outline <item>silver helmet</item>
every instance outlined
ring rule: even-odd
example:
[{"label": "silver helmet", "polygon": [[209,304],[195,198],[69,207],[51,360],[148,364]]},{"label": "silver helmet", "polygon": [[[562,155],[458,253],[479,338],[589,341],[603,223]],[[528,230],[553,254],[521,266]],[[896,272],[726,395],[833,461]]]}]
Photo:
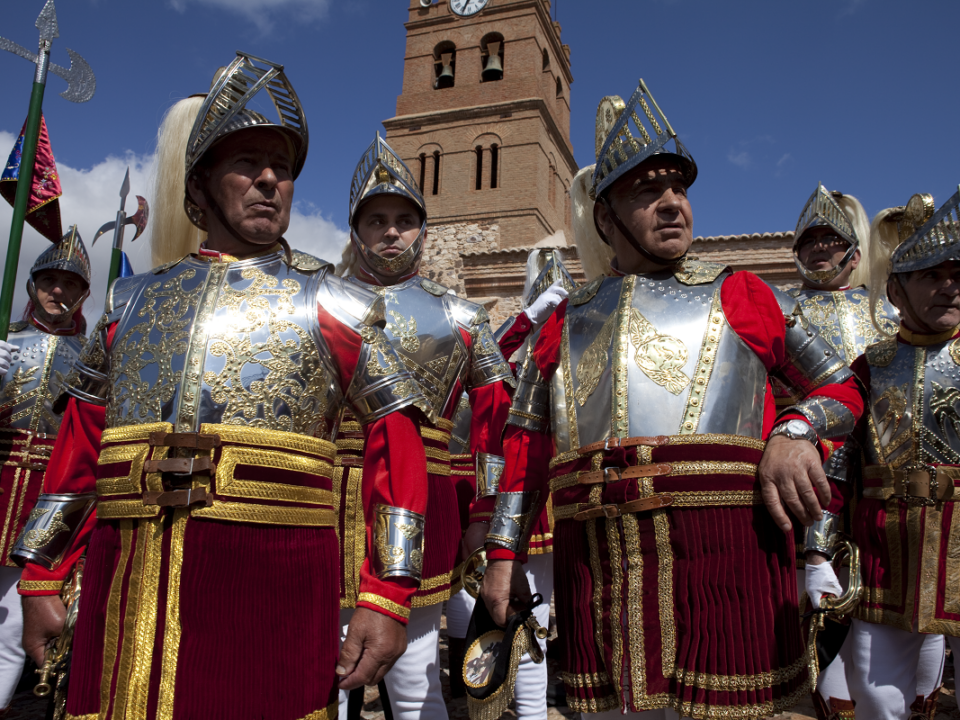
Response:
[{"label": "silver helmet", "polygon": [[[836,201],[843,197],[842,193],[829,191],[819,182],[818,187],[808,200],[798,220],[794,235],[794,242],[792,250],[796,267],[803,278],[813,285],[824,285],[835,279],[847,266],[859,248],[860,239],[852,221]],[[842,258],[834,267],[820,271],[810,270],[799,259],[798,251],[804,234],[808,231],[818,227],[827,227],[848,243],[848,248]]]},{"label": "silver helmet", "polygon": [[[352,241],[356,250],[369,266],[384,276],[393,277],[406,272],[418,261],[422,253],[427,224],[427,217],[425,201],[410,170],[378,133],[375,139],[364,153],[356,168],[352,179],[349,204],[349,219]],[[375,196],[392,195],[407,199],[414,204],[421,216],[421,228],[414,242],[401,253],[391,258],[382,257],[364,245],[357,232],[358,211],[364,203]]]},{"label": "silver helmet", "polygon": [[[638,87],[626,103],[618,96],[607,96],[602,99],[598,106],[596,126],[596,166],[594,170],[591,197],[596,200],[601,197],[612,184],[623,175],[655,155],[664,155],[676,158],[689,185],[693,184],[698,172],[696,163],[680,140],[641,78]],[[636,112],[639,105],[649,123],[644,124]],[[674,152],[664,148],[671,139],[675,142]]]},{"label": "silver helmet", "polygon": [[960,261],[960,186],[958,191],[935,212],[930,219],[899,245],[892,255],[890,262],[890,273],[906,273],[931,268],[948,261]]},{"label": "silver helmet", "polygon": [[81,306],[90,293],[91,277],[91,264],[89,255],[75,224],[73,225],[58,243],[54,244],[39,255],[31,268],[27,283],[27,291],[34,308],[34,313],[45,322],[58,322],[62,317],[49,314],[41,305],[36,293],[35,276],[43,270],[55,270],[73,273],[83,280],[86,287],[84,291],[71,308],[64,307],[64,314],[71,315]]},{"label": "silver helmet", "polygon": [[[219,74],[199,111],[188,141],[185,160],[187,182],[201,160],[216,143],[234,132],[255,127],[269,128],[279,131],[291,141],[294,152],[293,179],[299,175],[305,162],[309,141],[308,127],[302,105],[296,93],[283,71],[283,66],[246,53],[237,51],[237,58]],[[266,90],[279,115],[279,123],[273,122],[261,114],[245,107],[262,89]],[[201,210],[191,198],[185,182],[184,206],[187,214],[196,226],[205,229]]]}]

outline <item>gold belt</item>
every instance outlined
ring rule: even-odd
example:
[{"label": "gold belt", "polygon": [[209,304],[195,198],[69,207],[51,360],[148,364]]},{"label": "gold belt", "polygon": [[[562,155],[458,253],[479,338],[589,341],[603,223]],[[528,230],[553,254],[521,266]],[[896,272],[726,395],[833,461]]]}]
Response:
[{"label": "gold belt", "polygon": [[960,466],[937,466],[921,463],[914,463],[896,469],[886,465],[877,465],[869,466],[864,469],[864,480],[883,481],[883,486],[865,487],[864,498],[885,500],[893,498],[912,505],[931,506],[943,501],[953,500],[957,481],[960,477]]}]

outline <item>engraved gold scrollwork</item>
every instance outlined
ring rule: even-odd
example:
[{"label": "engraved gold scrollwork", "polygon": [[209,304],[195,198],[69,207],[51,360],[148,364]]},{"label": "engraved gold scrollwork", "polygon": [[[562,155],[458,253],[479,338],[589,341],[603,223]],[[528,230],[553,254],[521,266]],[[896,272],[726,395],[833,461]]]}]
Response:
[{"label": "engraved gold scrollwork", "polygon": [[0,401],[6,402],[17,398],[25,386],[36,381],[36,373],[40,370],[40,366],[34,366],[27,368],[20,366],[9,380],[7,380],[0,395]]},{"label": "engraved gold scrollwork", "polygon": [[[284,319],[283,314],[294,315],[295,307],[292,299],[300,290],[300,283],[288,277],[277,285],[277,278],[255,267],[243,269],[241,277],[252,281],[245,289],[225,288],[218,301],[218,310],[229,309],[228,317],[210,333],[209,351],[212,356],[228,358],[222,371],[204,373],[203,380],[210,388],[211,400],[224,405],[223,422],[314,435],[324,432],[328,400],[326,390],[330,380],[320,360],[319,352],[308,331],[294,320]],[[244,383],[244,377],[250,374],[251,366],[261,366],[267,370],[265,377]],[[253,334],[265,330],[269,333],[265,342],[253,342]],[[270,296],[277,297],[275,308],[270,303]]]},{"label": "engraved gold scrollwork", "polygon": [[603,372],[607,366],[609,357],[609,348],[617,322],[618,313],[611,313],[601,328],[597,336],[586,350],[577,365],[576,376],[579,385],[574,395],[578,404],[582,407],[591,394],[596,390]]},{"label": "engraved gold scrollwork", "polygon": [[690,378],[681,371],[687,360],[688,352],[683,342],[677,338],[659,333],[654,327],[637,309],[633,307],[629,326],[630,340],[635,349],[635,360],[640,370],[655,383],[664,387],[674,395],[680,394],[690,382]]},{"label": "engraved gold scrollwork", "polygon": [[379,514],[376,521],[375,542],[380,559],[382,563],[385,567],[399,563],[404,559],[405,555],[404,551],[401,547],[389,544],[389,540],[388,517]]},{"label": "engraved gold scrollwork", "polygon": [[400,313],[391,309],[387,314],[394,320],[387,325],[387,330],[400,340],[401,348],[407,352],[414,353],[420,349],[420,340],[417,334],[417,320],[412,315],[408,320]]},{"label": "engraved gold scrollwork", "polygon": [[472,335],[474,336],[473,353],[476,357],[491,355],[499,352],[499,348],[493,336],[488,324],[484,323],[473,330]]},{"label": "engraved gold scrollwork", "polygon": [[949,354],[951,358],[955,364],[960,365],[960,338],[950,343],[948,350]]},{"label": "engraved gold scrollwork", "polygon": [[957,409],[956,404],[960,398],[960,389],[953,387],[943,387],[936,382],[931,382],[933,392],[930,402],[930,409],[943,434],[943,439],[948,439],[947,426],[951,427],[955,435],[960,436],[960,414]]},{"label": "engraved gold scrollwork", "polygon": [[380,328],[365,326],[360,329],[360,334],[363,341],[371,346],[371,357],[367,364],[367,372],[372,377],[378,377],[391,375],[397,373],[400,369],[387,336]]},{"label": "engraved gold scrollwork", "polygon": [[[63,521],[63,515],[62,511],[57,511],[51,518],[49,526],[42,529],[38,528],[28,531],[24,534],[22,542],[25,547],[35,550],[43,547],[50,543],[57,535],[65,531],[69,531],[70,527]],[[41,514],[35,515],[40,508],[35,508],[30,515],[30,520],[34,520],[49,512],[49,509],[42,509]]]},{"label": "engraved gold scrollwork", "polygon": [[[173,398],[179,384],[179,373],[173,372],[173,356],[186,354],[190,335],[191,321],[203,288],[202,282],[191,290],[184,289],[183,283],[195,277],[197,271],[190,269],[170,279],[153,283],[143,291],[144,304],[139,313],[143,321],[133,326],[112,345],[109,377],[114,401],[107,406],[107,427],[152,422],[161,419],[161,407]],[[140,373],[150,365],[156,365],[158,378],[153,382],[143,378]],[[155,343],[150,341],[154,334],[159,337]]]}]

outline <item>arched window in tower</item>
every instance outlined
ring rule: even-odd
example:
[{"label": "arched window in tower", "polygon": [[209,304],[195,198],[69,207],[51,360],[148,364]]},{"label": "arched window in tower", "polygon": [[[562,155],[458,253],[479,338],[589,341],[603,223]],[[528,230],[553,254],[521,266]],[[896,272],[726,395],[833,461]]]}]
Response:
[{"label": "arched window in tower", "polygon": [[549,69],[550,65],[550,60],[548,52],[545,47],[542,51],[542,70],[545,71]]},{"label": "arched window in tower", "polygon": [[556,79],[556,96],[558,99],[563,97],[563,86],[561,81],[558,76]]},{"label": "arched window in tower", "polygon": [[503,78],[504,70],[504,43],[503,36],[498,33],[489,33],[480,40],[481,56],[483,68],[481,75],[481,82],[499,81]]},{"label": "arched window in tower", "polygon": [[556,184],[557,180],[555,167],[552,163],[549,167],[549,174],[548,199],[551,206],[556,206]]},{"label": "arched window in tower", "polygon": [[475,147],[476,159],[475,189],[480,191],[482,188],[483,158],[483,147],[479,145]]},{"label": "arched window in tower", "polygon": [[421,152],[419,155],[420,166],[419,169],[419,189],[422,194],[424,189],[426,174],[426,166],[427,162],[426,157],[426,153]]},{"label": "arched window in tower", "polygon": [[498,186],[499,158],[499,147],[495,142],[491,146],[491,180],[490,185],[491,189],[496,189]]},{"label": "arched window in tower", "polygon": [[434,50],[434,60],[435,76],[434,89],[441,89],[453,87],[455,83],[456,55],[456,47],[451,41],[443,41],[436,46]]},{"label": "arched window in tower", "polygon": [[433,160],[434,168],[432,191],[432,195],[438,195],[439,191],[440,169],[440,152],[436,149],[433,153]]}]

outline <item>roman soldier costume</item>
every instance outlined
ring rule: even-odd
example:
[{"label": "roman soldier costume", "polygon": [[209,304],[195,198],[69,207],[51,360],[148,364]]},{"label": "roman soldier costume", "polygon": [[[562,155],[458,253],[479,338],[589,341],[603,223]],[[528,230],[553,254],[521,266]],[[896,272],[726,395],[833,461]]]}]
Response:
[{"label": "roman soldier costume", "polygon": [[[670,269],[650,274],[600,276],[575,291],[547,322],[523,366],[504,438],[506,465],[487,542],[489,559],[514,559],[548,490],[553,494],[556,607],[568,706],[584,712],[672,709],[685,716],[758,718],[790,708],[810,688],[799,622],[793,548],[761,502],[756,471],[776,416],[768,378],[777,373],[806,397],[784,413],[775,431],[816,440],[849,432],[863,407],[852,372],[806,322],[795,299],[777,292],[749,273],[684,258]],[[601,100],[597,118],[597,165],[574,180],[578,218],[593,218],[589,195],[601,203],[613,182],[655,154],[673,159],[690,185],[696,178],[696,166],[642,82],[627,104],[614,95]],[[600,235],[584,236],[578,223],[580,258],[599,257]],[[825,460],[831,447],[818,441]],[[672,138],[675,151],[663,149]]]},{"label": "roman soldier costume", "polygon": [[[369,450],[363,470],[369,487],[367,527],[387,554],[372,552],[361,573],[358,604],[405,622],[416,581],[410,549],[418,546],[426,503],[423,456],[406,451],[416,434],[414,405],[427,409],[423,395],[384,337],[382,299],[334,276],[331,265],[288,248],[283,240],[245,259],[204,249],[140,275],[116,280],[109,293],[104,313],[75,367],[60,439],[50,460],[56,482],[49,484],[23,537],[44,537],[41,548],[19,543],[27,563],[21,594],[54,593],[79,554],[87,552],[67,710],[71,717],[142,718],[228,717],[321,718],[336,717],[337,597],[329,578],[338,572],[333,465],[339,416],[348,404],[364,431]],[[201,171],[213,145],[237,131],[260,127],[282,135],[291,142],[294,179],[303,167],[308,145],[307,123],[298,99],[281,66],[240,52],[212,87],[190,132],[185,176]],[[404,517],[408,537],[394,545],[373,528],[385,512]],[[277,124],[246,106],[263,87],[281,115]],[[96,493],[96,516],[85,523],[69,504],[85,493]],[[215,201],[204,212],[186,194],[185,211],[200,228],[206,226],[206,211],[223,216]]]},{"label": "roman soldier costume", "polygon": [[[835,191],[831,192],[819,183],[800,214],[794,235],[793,255],[797,269],[803,280],[803,286],[786,291],[797,300],[805,317],[828,343],[838,357],[848,365],[863,353],[865,347],[881,338],[871,319],[870,291],[863,285],[868,273],[871,244],[866,213],[855,198]],[[832,663],[822,669],[813,698],[818,717],[822,720],[832,717],[853,718],[853,705],[846,686],[844,666],[849,659],[846,644]],[[862,451],[856,440],[840,437],[831,439],[834,451],[823,467],[834,493],[850,497],[854,492],[862,466]],[[839,262],[829,269],[815,270],[804,265],[800,258],[799,248],[808,232],[817,228],[825,228],[847,245]],[[796,524],[797,560],[798,572],[803,572],[808,537],[812,541],[827,523],[843,531],[849,530],[849,517],[826,510],[823,519],[810,528]],[[884,333],[895,331],[898,321],[895,309],[885,300],[880,300],[876,315]],[[833,289],[831,285],[851,263],[859,250],[859,264],[851,273],[847,287]],[[777,405],[789,405],[797,401],[795,393],[778,385]],[[803,590],[803,578],[798,576],[798,583]]]},{"label": "roman soldier costume", "polygon": [[[859,428],[866,459],[861,490],[853,519],[852,534],[860,550],[864,589],[853,624],[855,663],[850,688],[858,710],[879,718],[905,718],[912,711],[932,718],[936,698],[914,692],[914,687],[885,680],[895,675],[910,679],[910,673],[891,672],[895,666],[916,667],[925,633],[946,635],[957,652],[960,646],[960,587],[956,572],[960,533],[955,489],[960,473],[960,417],[956,406],[960,368],[960,332],[956,327],[940,334],[913,333],[901,323],[898,333],[870,345],[852,367],[868,390],[868,415]],[[949,261],[960,262],[960,191],[931,216],[931,196],[916,195],[888,224],[899,225],[900,236],[909,235],[894,252],[876,287],[899,281],[896,276],[930,268]],[[881,649],[882,638],[889,636],[897,649],[892,655]],[[829,527],[823,533],[822,547],[833,547]],[[857,652],[861,646],[873,651]]]},{"label": "roman soldier costume", "polygon": [[[375,293],[383,299],[387,322],[384,335],[429,402],[429,411],[418,429],[427,461],[429,495],[421,560],[421,584],[413,600],[417,624],[427,624],[433,629],[423,632],[411,631],[412,637],[424,638],[422,642],[413,642],[385,679],[393,703],[402,707],[426,702],[421,711],[429,715],[433,706],[444,707],[439,684],[439,661],[421,658],[420,651],[436,656],[441,606],[458,588],[461,528],[456,479],[451,473],[450,450],[452,419],[463,391],[467,392],[474,415],[471,436],[471,452],[503,457],[500,436],[495,430],[504,424],[510,401],[503,383],[513,383],[513,376],[492,335],[486,309],[455,295],[446,288],[417,274],[427,228],[426,205],[410,170],[378,134],[359,161],[351,184],[350,215],[352,249],[373,270],[396,281],[386,286],[360,266],[343,281],[345,286]],[[420,215],[420,230],[412,245],[394,257],[380,256],[364,245],[357,231],[360,209],[366,202],[381,196],[399,196],[410,202]],[[341,606],[349,609],[356,603],[355,568],[365,560],[361,551],[364,528],[355,524],[352,512],[360,497],[360,483],[347,464],[358,462],[344,457],[338,496],[343,567]],[[362,458],[370,450],[346,423],[343,430],[354,433],[341,439],[340,448]],[[437,681],[415,690],[409,683],[413,677],[426,675],[431,662]],[[378,522],[395,522],[388,515]]]},{"label": "roman soldier costume", "polygon": [[[0,627],[0,708],[8,705],[23,666],[24,653],[21,646],[22,618],[16,587],[21,572],[9,555],[43,489],[48,460],[60,426],[61,416],[53,406],[86,340],[75,317],[89,293],[91,270],[89,255],[74,225],[61,240],[41,253],[30,270],[26,288],[31,301],[27,319],[10,324],[8,340],[13,362],[0,380],[0,554],[3,599],[0,604],[8,612]],[[46,270],[66,271],[75,275],[87,287],[77,301],[60,316],[53,316],[46,311],[36,295],[35,276]],[[61,324],[64,316],[72,321],[63,328],[53,328]]]}]

